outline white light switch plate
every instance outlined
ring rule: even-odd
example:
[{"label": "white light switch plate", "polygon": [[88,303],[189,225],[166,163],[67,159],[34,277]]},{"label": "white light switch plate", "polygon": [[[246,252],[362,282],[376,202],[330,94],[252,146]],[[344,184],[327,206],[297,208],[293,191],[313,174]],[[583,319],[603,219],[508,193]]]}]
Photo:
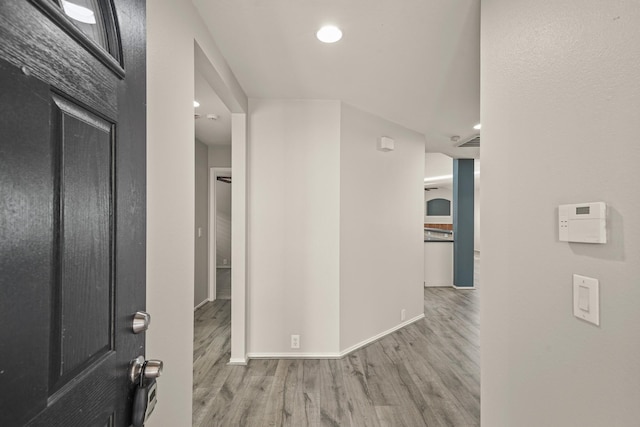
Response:
[{"label": "white light switch plate", "polygon": [[573,276],[573,312],[575,316],[581,319],[599,326],[599,280],[575,274]]}]

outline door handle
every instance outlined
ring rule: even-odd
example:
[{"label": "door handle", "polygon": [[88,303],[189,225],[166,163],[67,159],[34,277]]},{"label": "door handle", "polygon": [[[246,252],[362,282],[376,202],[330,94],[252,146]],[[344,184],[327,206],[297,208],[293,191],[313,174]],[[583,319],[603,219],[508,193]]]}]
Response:
[{"label": "door handle", "polygon": [[157,404],[157,384],[156,379],[162,374],[163,362],[159,360],[147,360],[141,355],[131,361],[129,371],[129,379],[136,385],[133,397],[131,425],[135,427],[143,427]]},{"label": "door handle", "polygon": [[131,361],[129,369],[129,379],[134,384],[139,384],[140,376],[143,375],[145,379],[155,379],[162,375],[163,367],[163,362],[160,360],[147,360],[141,355]]}]

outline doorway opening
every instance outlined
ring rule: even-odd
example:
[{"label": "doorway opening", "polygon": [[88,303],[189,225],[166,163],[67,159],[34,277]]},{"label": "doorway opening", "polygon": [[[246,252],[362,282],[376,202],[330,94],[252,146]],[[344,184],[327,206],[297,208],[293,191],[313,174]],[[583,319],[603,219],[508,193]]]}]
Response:
[{"label": "doorway opening", "polygon": [[[247,121],[248,99],[235,79],[229,77],[230,69],[221,57],[205,53],[198,42],[194,40],[194,132],[196,148],[195,163],[196,186],[195,257],[196,270],[194,286],[199,288],[193,294],[200,296],[194,299],[194,345],[193,372],[208,371],[209,363],[202,356],[211,353],[208,349],[218,347],[214,342],[224,341],[225,345],[216,358],[216,364],[247,365],[246,338],[246,203]],[[221,258],[221,266],[233,264],[233,269],[226,269],[228,299],[217,299],[215,286],[217,269],[216,257],[216,219],[211,220],[210,194],[211,168],[233,169],[233,185],[224,183],[231,194],[231,202],[226,208],[232,230],[227,240],[228,253]],[[198,385],[194,383],[194,397],[198,394]],[[207,324],[207,319],[225,322]],[[231,178],[230,174],[222,174],[222,178]]]},{"label": "doorway opening", "polygon": [[209,174],[209,222],[210,226],[209,247],[209,297],[210,301],[219,299],[226,300],[231,300],[232,253],[231,249],[232,241],[232,169],[212,167]]},{"label": "doorway opening", "polygon": [[[200,70],[196,66],[194,78],[195,175],[194,180],[195,190],[194,299],[194,311],[222,296],[225,300],[231,298],[231,163],[232,157],[231,136],[231,113],[211,86]],[[221,266],[221,280],[217,287],[217,266]]]},{"label": "doorway opening", "polygon": [[[424,287],[453,287],[459,289],[479,289],[480,278],[480,159],[463,159],[470,169],[465,176],[454,170],[454,159],[443,153],[427,152],[425,156],[424,200],[425,212],[424,222],[425,256],[424,268],[425,272]],[[464,251],[469,252],[464,259],[459,259],[462,265],[454,266],[454,243],[464,240]],[[454,174],[458,174],[458,181],[465,181],[464,186],[457,189],[459,195],[456,202],[454,195]],[[455,213],[466,222],[465,229],[455,229],[454,218]],[[459,278],[460,282],[456,282],[453,268],[458,268]]]}]

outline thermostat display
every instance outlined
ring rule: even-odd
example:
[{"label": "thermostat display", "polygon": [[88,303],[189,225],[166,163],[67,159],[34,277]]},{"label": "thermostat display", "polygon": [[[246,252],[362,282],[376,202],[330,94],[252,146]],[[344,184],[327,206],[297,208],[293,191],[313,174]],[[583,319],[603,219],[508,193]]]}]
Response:
[{"label": "thermostat display", "polygon": [[568,242],[597,243],[603,244],[607,242],[606,229],[606,203],[602,202],[592,202],[588,203],[560,205],[558,210],[559,218],[559,240]]},{"label": "thermostat display", "polygon": [[577,215],[581,215],[586,214],[587,216],[590,212],[590,207],[588,206],[579,206],[581,207],[576,207],[576,213]]}]

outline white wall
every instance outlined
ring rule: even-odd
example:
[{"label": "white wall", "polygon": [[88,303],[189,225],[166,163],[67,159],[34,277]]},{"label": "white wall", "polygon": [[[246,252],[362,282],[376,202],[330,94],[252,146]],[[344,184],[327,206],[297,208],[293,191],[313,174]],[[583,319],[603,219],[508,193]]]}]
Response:
[{"label": "white wall", "polygon": [[[402,308],[406,310],[406,320],[423,314],[423,222],[424,136],[342,103],[341,121],[340,174],[340,348],[343,350],[398,325]],[[387,153],[376,150],[377,139],[381,136],[389,136],[395,140],[395,150]]]},{"label": "white wall", "polygon": [[[640,119],[640,10],[637,0],[602,1],[598,0],[482,0],[482,191],[481,195],[482,229],[481,343],[482,353],[482,424],[490,427],[531,426],[636,426],[640,419],[640,262],[640,197],[637,168],[640,163]],[[557,205],[586,201],[606,201],[609,209],[607,245],[595,245],[559,242],[557,234]],[[572,315],[572,273],[599,278],[601,321],[600,327],[580,321]]]},{"label": "white wall", "polygon": [[[423,314],[423,209],[424,137],[389,122],[336,101],[312,100],[277,100],[251,99],[250,103],[249,186],[249,353],[252,357],[295,353],[334,356],[339,352],[401,324],[400,311],[405,308],[407,320]],[[392,154],[376,151],[376,141],[381,134],[394,137],[397,148]],[[301,350],[297,352],[290,349],[290,334],[301,334]]]},{"label": "white wall", "polygon": [[231,167],[231,162],[232,150],[231,146],[219,146],[216,145],[208,147],[209,163],[209,167]]},{"label": "white wall", "polygon": [[147,310],[152,316],[152,323],[146,335],[146,354],[148,358],[161,359],[166,363],[161,385],[164,396],[150,420],[149,426],[190,425],[191,420],[194,278],[194,135],[192,99],[194,90],[193,37],[188,14],[181,11],[184,2],[168,1],[147,3],[148,29],[147,131],[148,135],[147,156]]},{"label": "white wall", "polygon": [[[205,301],[208,297],[208,237],[209,233],[208,226],[208,153],[207,146],[196,139],[195,144],[195,220],[193,233],[195,242],[194,243],[194,307]],[[200,236],[197,229],[201,229]]]},{"label": "white wall", "polygon": [[[438,180],[430,180],[425,182],[425,186],[433,187],[437,187],[437,190],[424,191],[424,204],[423,208],[424,214],[424,223],[428,223],[453,224],[453,159],[445,154],[439,153],[424,153],[424,178],[441,177],[449,177]],[[450,216],[426,216],[426,202],[435,198],[444,198],[451,201],[451,207],[452,211]]]},{"label": "white wall", "polygon": [[434,153],[430,152],[428,153],[424,153],[425,164],[425,168],[424,172],[426,177],[431,177],[451,175],[452,177],[453,171],[453,159],[449,156],[442,153]]},{"label": "white wall", "polygon": [[338,330],[339,320],[339,277],[340,105],[339,101],[305,100],[276,100],[250,99],[248,164],[249,172],[248,319],[249,331],[248,352],[255,355],[291,353],[290,334],[301,334],[301,353],[337,353],[339,344]]},{"label": "white wall", "polygon": [[232,263],[231,250],[232,235],[231,230],[232,221],[231,210],[231,196],[232,184],[225,183],[220,181],[216,181],[216,257],[217,267],[226,266],[230,267]]},{"label": "white wall", "polygon": [[147,3],[147,264],[147,309],[153,320],[150,329],[146,333],[146,357],[162,359],[166,364],[161,380],[160,401],[146,427],[191,426],[192,410],[193,313],[194,291],[194,148],[193,98],[194,94],[194,39],[197,41],[231,89],[229,93],[242,101],[242,91],[190,1],[182,0],[164,0]]}]

